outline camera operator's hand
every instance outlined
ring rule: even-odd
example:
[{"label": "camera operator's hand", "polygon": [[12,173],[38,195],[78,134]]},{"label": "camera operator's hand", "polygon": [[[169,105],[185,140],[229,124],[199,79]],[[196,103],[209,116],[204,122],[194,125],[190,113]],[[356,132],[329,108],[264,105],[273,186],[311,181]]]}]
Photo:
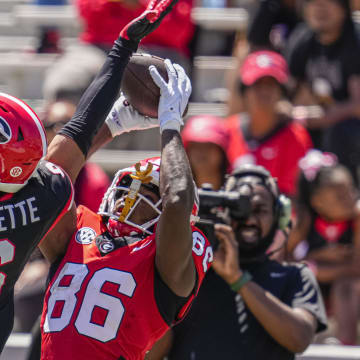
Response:
[{"label": "camera operator's hand", "polygon": [[232,284],[238,280],[242,276],[242,272],[240,268],[238,252],[238,245],[236,240],[235,235],[231,227],[227,225],[223,224],[215,224],[215,234],[219,241],[219,245],[218,248],[214,254],[214,258],[212,266],[216,273],[224,279],[228,284]]}]

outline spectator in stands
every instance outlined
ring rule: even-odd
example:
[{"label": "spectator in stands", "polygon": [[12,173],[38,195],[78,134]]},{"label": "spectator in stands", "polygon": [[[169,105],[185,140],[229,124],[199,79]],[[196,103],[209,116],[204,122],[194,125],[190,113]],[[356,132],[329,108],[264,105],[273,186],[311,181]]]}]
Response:
[{"label": "spectator in stands", "polygon": [[306,123],[311,132],[315,147],[335,153],[338,157],[339,161],[350,169],[357,182],[359,182],[360,144],[358,140],[360,133],[360,65],[358,60],[360,56],[360,43],[359,30],[352,19],[350,0],[308,0],[303,2],[303,11],[305,24],[299,26],[293,33],[289,41],[285,52],[288,60],[291,74],[297,80],[296,103],[305,105],[314,104],[322,105],[326,115],[310,119]]},{"label": "spectator in stands", "polygon": [[[138,16],[146,9],[147,0],[126,0],[122,1],[102,0],[73,0],[83,26],[83,30],[80,34],[79,43],[69,46],[61,57],[48,69],[43,86],[44,99],[48,103],[64,100],[77,104],[83,94],[105,61],[106,53],[110,50],[120,31],[130,20]],[[147,52],[164,58],[168,58],[184,67],[190,73],[190,61],[191,53],[189,45],[193,38],[195,27],[191,19],[191,11],[194,0],[179,0],[170,14],[163,20],[162,25],[142,41],[138,51]],[[140,150],[160,150],[160,139],[158,131],[152,130],[149,134],[136,133],[128,134],[122,142],[116,141],[110,147]]]},{"label": "spectator in stands", "polygon": [[206,276],[197,298],[184,321],[174,327],[153,349],[148,356],[148,360],[162,359],[167,352],[169,360],[256,359],[279,360],[294,359],[297,352],[302,352],[311,342],[315,333],[326,328],[326,319],[324,307],[317,283],[310,270],[303,264],[280,263],[269,259],[265,254],[277,231],[285,229],[290,217],[290,208],[287,204],[288,199],[280,196],[275,179],[261,166],[247,165],[235,170],[226,182],[225,189],[231,191],[240,191],[245,187],[251,188],[251,211],[247,219],[240,220],[230,213],[231,226],[220,224],[215,225],[215,233],[220,243],[214,254],[213,265]]},{"label": "spectator in stands", "polygon": [[38,53],[52,53],[59,54],[63,52],[59,46],[60,36],[59,29],[56,27],[43,26],[39,28],[39,33],[40,31],[38,45],[36,51]]},{"label": "spectator in stands", "polygon": [[64,54],[47,69],[43,86],[43,96],[47,104],[63,100],[77,104],[83,94],[103,64],[106,58],[105,54],[101,49],[80,43],[67,48]]},{"label": "spectator in stands", "polygon": [[234,169],[245,163],[262,165],[278,180],[280,191],[293,197],[295,190],[298,167],[297,163],[299,159],[303,157],[312,145],[309,135],[303,126],[293,121],[289,114],[288,109],[291,105],[281,100],[286,97],[285,88],[288,78],[288,69],[285,59],[280,55],[271,51],[257,51],[248,55],[239,70],[238,75],[238,91],[240,91],[245,112],[233,115],[225,120],[230,133],[230,139],[227,154]]},{"label": "spectator in stands", "polygon": [[359,318],[360,286],[360,269],[359,265],[360,245],[360,207],[358,195],[350,172],[342,165],[338,164],[336,157],[329,153],[323,153],[317,150],[311,150],[300,162],[301,171],[299,181],[297,223],[290,236],[288,247],[290,253],[294,253],[294,257],[299,259],[304,257],[309,260],[320,284],[325,298],[329,300],[330,310],[334,315],[337,325],[336,337],[344,344],[355,345],[357,338],[357,322]]},{"label": "spectator in stands", "polygon": [[[62,51],[59,46],[60,36],[60,32],[57,26],[39,26],[39,43],[36,50],[37,53],[61,53]],[[36,5],[42,5],[46,6],[53,5],[57,6],[60,5],[67,5],[69,1],[65,0],[32,0],[32,3]]]},{"label": "spectator in stands", "polygon": [[[87,162],[80,172],[75,184],[75,201],[77,205],[83,205],[96,212],[97,212],[105,192],[110,184],[108,177],[102,169],[96,163]],[[70,120],[76,109],[76,105],[67,101],[59,101],[49,105],[46,111],[43,121],[47,136],[48,143],[50,143],[60,129]]]},{"label": "spectator in stands", "polygon": [[266,48],[278,50],[282,50],[284,47],[289,36],[301,19],[300,17],[296,0],[264,0],[259,2],[259,5],[253,16],[253,18],[248,29],[247,39],[252,49],[262,49]]},{"label": "spectator in stands", "polygon": [[[146,1],[140,0],[111,1],[107,0],[76,0],[75,4],[77,8],[84,25],[84,29],[80,36],[82,42],[89,45],[93,45],[108,51],[117,37],[120,29],[124,26],[132,19],[140,15],[145,9]],[[164,19],[162,26],[157,29],[147,38],[143,40],[142,44],[151,54],[162,56],[182,65],[188,65],[189,49],[188,45],[191,40],[194,33],[194,25],[191,20],[191,11],[193,4],[193,0],[180,0],[174,8],[169,17]]]},{"label": "spectator in stands", "polygon": [[182,132],[182,139],[189,159],[193,174],[194,179],[198,187],[205,183],[211,184],[214,190],[218,190],[223,186],[226,174],[229,169],[229,163],[226,154],[229,137],[222,119],[211,115],[199,115],[188,119]]}]

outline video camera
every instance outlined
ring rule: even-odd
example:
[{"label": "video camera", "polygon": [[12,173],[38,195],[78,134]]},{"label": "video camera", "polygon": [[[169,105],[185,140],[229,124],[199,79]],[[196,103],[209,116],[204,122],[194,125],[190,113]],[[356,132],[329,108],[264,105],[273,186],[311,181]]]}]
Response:
[{"label": "video camera", "polygon": [[227,223],[230,219],[241,220],[246,220],[249,216],[251,212],[251,190],[249,186],[245,184],[237,191],[225,191],[221,190],[217,191],[213,191],[211,184],[203,184],[202,187],[198,190],[200,201],[199,215],[200,219],[195,225],[201,230],[202,230],[209,240],[212,246],[216,248],[218,242],[214,234],[214,223]]}]

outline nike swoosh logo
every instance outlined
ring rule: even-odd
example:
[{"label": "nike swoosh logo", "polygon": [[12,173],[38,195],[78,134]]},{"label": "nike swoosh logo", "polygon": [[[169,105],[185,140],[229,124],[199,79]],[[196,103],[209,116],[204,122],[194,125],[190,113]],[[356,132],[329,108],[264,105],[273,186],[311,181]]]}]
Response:
[{"label": "nike swoosh logo", "polygon": [[285,273],[278,273],[272,272],[274,273],[270,273],[270,276],[274,278],[277,278],[282,277],[286,275]]},{"label": "nike swoosh logo", "polygon": [[152,241],[153,240],[148,240],[148,241],[141,245],[141,246],[136,247],[135,246],[131,252],[134,252],[142,249],[149,245]]}]

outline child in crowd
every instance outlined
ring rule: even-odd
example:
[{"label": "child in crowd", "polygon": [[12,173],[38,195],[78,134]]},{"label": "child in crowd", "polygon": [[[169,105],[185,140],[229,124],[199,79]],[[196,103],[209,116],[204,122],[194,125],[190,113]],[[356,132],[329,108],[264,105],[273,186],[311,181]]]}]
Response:
[{"label": "child in crowd", "polygon": [[359,312],[360,288],[360,268],[357,261],[360,255],[360,205],[356,188],[349,170],[338,162],[336,156],[330,153],[323,153],[317,150],[312,150],[299,162],[300,174],[298,186],[298,203],[297,222],[290,236],[288,247],[289,251],[297,259],[305,258],[311,265],[321,286],[323,293],[334,316],[337,324],[336,335],[343,344],[354,345],[356,341],[356,331]]},{"label": "child in crowd", "polygon": [[205,183],[211,184],[214,190],[219,190],[224,183],[225,176],[229,169],[229,162],[226,154],[229,138],[222,119],[218,117],[210,115],[199,115],[188,119],[182,132],[182,138],[191,166],[195,182],[198,187]]}]

